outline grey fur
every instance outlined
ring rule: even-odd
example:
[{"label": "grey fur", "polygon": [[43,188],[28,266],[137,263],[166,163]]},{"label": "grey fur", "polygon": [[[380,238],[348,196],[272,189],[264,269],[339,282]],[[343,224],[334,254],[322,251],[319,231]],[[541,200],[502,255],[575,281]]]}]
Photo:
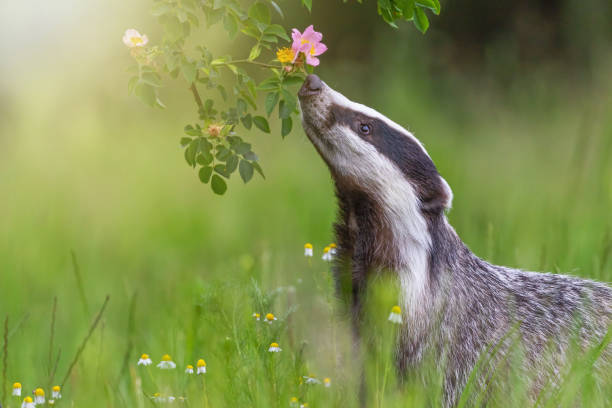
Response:
[{"label": "grey fur", "polygon": [[[409,282],[402,290],[410,292],[411,285],[421,280],[423,285],[409,313],[405,312],[397,349],[397,363],[401,373],[416,372],[427,356],[433,356],[443,370],[445,406],[456,405],[471,372],[483,354],[489,367],[481,367],[477,383],[484,387],[491,379],[491,372],[520,344],[524,353],[521,370],[531,378],[531,395],[536,396],[543,387],[558,384],[562,376],[568,350],[573,340],[584,350],[599,344],[607,334],[612,321],[612,290],[607,284],[563,275],[530,272],[492,265],[480,259],[470,251],[447,222],[445,212],[450,206],[452,192],[440,176],[428,155],[412,135],[376,112],[347,100],[314,76],[309,76],[299,93],[305,131],[327,164],[334,180],[340,209],[336,230],[339,262],[335,270],[338,287],[349,286],[356,344],[361,332],[362,299],[369,277],[381,269],[391,269]],[[418,209],[414,216],[423,222],[404,234],[394,230],[407,223],[397,222],[397,203],[388,204],[382,191],[385,180],[376,180],[374,175],[360,180],[359,165],[375,169],[378,163],[391,164],[404,179],[407,197],[415,194]],[[604,371],[610,367],[612,348],[609,344],[595,366]],[[401,253],[424,250],[427,259],[424,271],[415,260]],[[378,133],[373,135],[359,129],[362,123],[374,124]],[[343,140],[353,140],[359,147],[338,145]],[[408,236],[405,241],[397,242],[397,236]],[[352,138],[347,132],[362,133]],[[376,150],[367,147],[362,140],[374,146]]]}]

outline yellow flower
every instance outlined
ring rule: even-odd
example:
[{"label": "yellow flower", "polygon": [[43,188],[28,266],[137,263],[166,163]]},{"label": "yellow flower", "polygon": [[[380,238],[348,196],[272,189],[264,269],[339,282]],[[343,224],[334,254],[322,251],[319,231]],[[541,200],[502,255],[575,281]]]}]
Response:
[{"label": "yellow flower", "polygon": [[287,47],[283,47],[283,48],[278,49],[276,54],[277,56],[278,61],[282,63],[283,64],[291,63],[294,61],[295,57],[295,53],[292,49]]},{"label": "yellow flower", "polygon": [[194,373],[194,369],[193,365],[187,365],[185,372],[185,373],[189,374],[193,374]]},{"label": "yellow flower", "polygon": [[307,242],[304,246],[304,255],[307,257],[312,257],[313,255],[313,248],[312,244],[308,243]]},{"label": "yellow flower", "polygon": [[52,398],[57,399],[61,399],[61,392],[60,394],[61,389],[60,386],[57,385],[52,387]]},{"label": "yellow flower", "polygon": [[278,319],[271,313],[267,313],[265,317],[265,321],[271,324],[274,321]]},{"label": "yellow flower", "polygon": [[328,388],[331,386],[331,379],[329,378],[324,378],[323,382],[325,387]]}]

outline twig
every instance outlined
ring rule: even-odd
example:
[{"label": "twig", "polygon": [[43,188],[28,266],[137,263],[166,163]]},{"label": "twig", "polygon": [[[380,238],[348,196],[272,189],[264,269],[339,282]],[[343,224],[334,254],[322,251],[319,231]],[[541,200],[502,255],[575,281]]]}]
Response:
[{"label": "twig", "polygon": [[198,105],[199,110],[204,110],[204,106],[202,100],[196,87],[194,81],[189,88],[193,94],[195,100],[197,105]]},{"label": "twig", "polygon": [[76,353],[76,354],[67,371],[61,383],[61,388],[64,388],[64,385],[70,375],[72,370],[77,362],[93,332],[99,323],[111,296],[107,295],[103,304],[101,308],[96,317],[92,323],[88,332]]},{"label": "twig", "polygon": [[13,329],[9,332],[8,337],[10,340],[12,337],[18,330],[29,318],[30,314],[28,313],[26,313]]},{"label": "twig", "polygon": [[53,347],[55,327],[56,316],[57,302],[57,296],[54,295],[53,302],[50,331],[49,349],[48,358],[48,373],[50,374],[52,369],[53,357]]},{"label": "twig", "polygon": [[218,65],[223,65],[239,63],[248,63],[268,68],[275,68],[279,69],[283,67],[282,66],[263,63],[256,61],[245,59],[241,60],[236,60],[228,61]]},{"label": "twig", "polygon": [[77,260],[75,252],[71,249],[71,253],[73,268],[75,275],[77,285],[86,315],[89,316],[89,309],[87,299],[85,293],[79,266]]},{"label": "twig", "polygon": [[8,331],[9,319],[8,314],[5,319],[4,328],[4,333],[3,356],[2,379],[2,397],[1,401],[3,405],[6,397],[6,380],[7,368],[8,346]]}]

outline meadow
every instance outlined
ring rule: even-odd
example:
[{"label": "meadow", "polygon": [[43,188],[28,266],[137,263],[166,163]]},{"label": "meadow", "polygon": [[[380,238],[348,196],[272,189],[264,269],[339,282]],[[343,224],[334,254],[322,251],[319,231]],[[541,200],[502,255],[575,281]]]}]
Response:
[{"label": "meadow", "polygon": [[[0,315],[2,322],[1,354],[3,407],[21,407],[21,399],[10,397],[13,382],[21,382],[25,395],[42,386],[50,396],[51,385],[62,384],[62,397],[55,405],[77,407],[143,407],[156,405],[155,393],[191,407],[288,407],[307,403],[309,407],[356,407],[358,382],[345,307],[334,299],[328,262],[321,260],[323,247],[333,242],[332,227],[336,209],[330,173],[299,128],[279,144],[280,134],[253,133],[250,140],[258,150],[267,179],[258,178],[246,186],[235,176],[225,197],[214,196],[184,162],[179,143],[183,124],[192,120],[193,108],[179,87],[166,89],[167,110],[148,109],[126,93],[126,56],[119,37],[127,26],[148,21],[116,0],[99,14],[81,8],[82,18],[102,27],[87,39],[69,33],[84,29],[83,21],[46,28],[54,34],[35,43],[2,44],[7,56],[0,69]],[[414,59],[418,44],[402,47],[380,46],[368,61],[333,60],[316,73],[350,98],[373,107],[412,130],[423,143],[455,193],[449,220],[473,252],[491,262],[525,269],[569,274],[612,282],[612,81],[609,76],[612,60],[601,58],[586,72],[565,71],[563,66],[539,67],[528,76],[515,76],[502,85],[456,71],[432,72]],[[440,387],[422,388],[416,379],[399,388],[392,360],[395,327],[387,318],[398,297],[392,280],[378,279],[367,307],[366,325],[370,331],[366,361],[370,407],[439,406]],[[599,388],[594,385],[589,365],[579,356],[560,391],[541,399],[539,406],[609,406],[612,378]],[[526,393],[520,378],[509,387],[515,394],[493,399],[489,406],[504,406],[504,397],[525,403]],[[207,373],[199,376],[184,371],[200,359],[206,360]],[[74,359],[108,295],[109,300],[80,355]],[[173,371],[156,368],[165,353],[178,365]],[[254,318],[253,313],[273,313],[278,320],[268,323]],[[136,365],[143,352],[154,360],[151,366]],[[390,28],[375,40],[392,45]],[[313,243],[314,257],[304,258],[303,245]],[[275,354],[267,350],[274,341],[283,350]],[[122,18],[104,24],[116,12]],[[412,34],[411,28],[401,28],[402,35]]]}]

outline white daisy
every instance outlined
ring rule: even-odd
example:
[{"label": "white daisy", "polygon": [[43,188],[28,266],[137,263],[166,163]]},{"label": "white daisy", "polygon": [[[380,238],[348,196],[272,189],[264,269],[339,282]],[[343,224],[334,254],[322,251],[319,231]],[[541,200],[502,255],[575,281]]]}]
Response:
[{"label": "white daisy", "polygon": [[278,320],[277,319],[272,313],[267,313],[265,317],[265,321],[270,324],[274,321]]},{"label": "white daisy", "polygon": [[313,255],[313,248],[312,244],[308,243],[307,242],[304,246],[304,256],[308,257],[312,257]]},{"label": "white daisy", "polygon": [[260,321],[261,316],[260,313],[253,313],[252,317],[257,321]]},{"label": "white daisy", "polygon": [[45,393],[43,389],[41,388],[36,388],[34,392],[35,397],[34,400],[35,404],[44,404],[45,402]]},{"label": "white daisy", "polygon": [[199,359],[197,362],[196,367],[197,365],[197,374],[203,374],[207,372],[207,367],[206,363],[203,359]]},{"label": "white daisy", "polygon": [[145,35],[141,35],[137,30],[133,29],[126,30],[122,39],[125,45],[130,48],[141,47],[145,46],[148,42],[148,37]]},{"label": "white daisy", "polygon": [[330,247],[328,246],[327,245],[324,249],[323,253],[322,260],[327,261],[331,261],[332,259],[332,257],[330,251]]},{"label": "white daisy", "polygon": [[305,384],[320,384],[320,381],[313,375],[311,374],[307,376],[303,376]]},{"label": "white daisy", "polygon": [[187,365],[185,372],[185,373],[190,374],[194,374],[194,369],[193,365]]},{"label": "white daisy", "polygon": [[30,396],[26,396],[23,401],[21,407],[22,408],[35,408],[35,404],[36,405],[33,401],[33,400]]},{"label": "white daisy", "polygon": [[17,382],[16,381],[13,385],[12,394],[14,396],[21,396],[22,391],[22,387],[21,383]]},{"label": "white daisy", "polygon": [[162,369],[174,369],[176,368],[176,364],[172,361],[171,357],[167,354],[164,354],[162,358],[160,363],[156,366]]},{"label": "white daisy", "polygon": [[272,343],[271,343],[269,348],[268,351],[271,352],[279,352],[283,350],[280,348],[278,343],[274,342]]},{"label": "white daisy", "polygon": [[325,387],[327,388],[331,387],[331,379],[327,377],[323,381]]},{"label": "white daisy", "polygon": [[152,360],[150,358],[148,354],[142,354],[139,360],[138,361],[137,365],[142,365],[147,366],[152,364]]},{"label": "white daisy", "polygon": [[330,254],[332,257],[336,255],[337,253],[337,245],[335,243],[331,243],[329,246],[330,250]]},{"label": "white daisy", "polygon": [[60,399],[62,398],[61,394],[61,390],[60,386],[57,385],[52,387],[52,398],[56,399]]},{"label": "white daisy", "polygon": [[390,314],[388,318],[389,321],[396,324],[401,324],[402,322],[401,311],[400,307],[396,305],[392,309]]}]

